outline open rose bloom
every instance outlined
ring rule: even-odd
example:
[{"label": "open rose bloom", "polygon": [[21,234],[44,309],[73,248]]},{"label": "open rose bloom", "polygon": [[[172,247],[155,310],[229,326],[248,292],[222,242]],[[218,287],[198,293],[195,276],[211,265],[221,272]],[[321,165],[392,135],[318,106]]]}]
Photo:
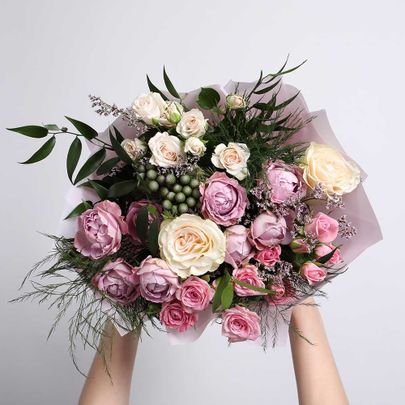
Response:
[{"label": "open rose bloom", "polygon": [[[55,237],[55,264],[42,273],[45,289],[34,283],[39,297],[47,288],[56,308],[64,311],[71,295],[82,302],[70,325],[71,336],[84,336],[109,318],[122,334],[154,325],[165,329],[174,343],[195,341],[211,321],[221,324],[222,333],[230,343],[246,341],[271,342],[272,328],[277,328],[279,335],[287,331],[291,308],[309,296],[317,295],[325,283],[342,273],[361,252],[382,238],[379,226],[361,183],[367,175],[344,151],[333,134],[324,111],[310,113],[301,94],[281,81],[283,70],[275,75],[262,76],[253,83],[231,82],[224,86],[215,85],[179,94],[165,73],[166,90],[159,90],[149,82],[153,92],[137,97],[129,109],[118,109],[96,97],[91,97],[92,104],[103,116],[110,112],[120,115],[102,134],[77,120],[70,119],[69,133],[78,132],[68,152],[68,175],[75,187],[68,193],[62,237]],[[53,136],[53,126],[15,128],[20,133],[37,137]],[[80,168],[82,140],[87,138],[90,155]],[[73,272],[67,290],[59,277],[67,271]]]}]

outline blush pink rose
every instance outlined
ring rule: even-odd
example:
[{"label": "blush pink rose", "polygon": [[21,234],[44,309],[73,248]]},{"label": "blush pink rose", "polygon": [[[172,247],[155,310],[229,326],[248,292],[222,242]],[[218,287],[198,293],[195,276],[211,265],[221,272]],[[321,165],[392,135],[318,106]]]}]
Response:
[{"label": "blush pink rose", "polygon": [[291,233],[287,225],[286,219],[282,217],[278,217],[270,212],[264,212],[255,218],[251,225],[250,232],[251,240],[257,249],[261,250],[267,247],[279,244],[289,244],[291,240]]},{"label": "blush pink rose", "polygon": [[281,250],[281,246],[279,245],[275,245],[273,246],[267,247],[260,251],[258,251],[254,257],[258,261],[264,265],[270,267],[274,266],[280,259]]},{"label": "blush pink rose", "polygon": [[102,270],[94,275],[92,279],[92,284],[101,292],[108,296],[113,301],[125,305],[132,303],[139,297],[139,279],[135,269],[122,259],[117,259],[117,260],[107,263]]},{"label": "blush pink rose", "polygon": [[[162,212],[162,207],[158,204],[154,202],[149,200],[144,199],[138,201],[132,202],[128,209],[128,211],[125,220],[128,226],[128,232],[131,237],[133,241],[136,245],[141,245],[141,241],[137,233],[136,226],[136,222],[140,209],[145,206],[151,206],[156,208],[158,213],[158,218],[160,222],[161,218]],[[149,214],[149,224],[154,220],[153,216]]]},{"label": "blush pink rose", "polygon": [[236,305],[236,306],[223,312],[222,317],[222,334],[227,337],[229,342],[232,343],[250,340],[256,340],[260,335],[260,319],[258,314],[242,306]]},{"label": "blush pink rose", "polygon": [[272,162],[267,166],[266,172],[267,182],[270,189],[271,201],[275,203],[282,203],[291,199],[303,197],[306,193],[307,188],[302,176],[301,169],[297,166],[285,164],[284,162],[280,161]]},{"label": "blush pink rose", "polygon": [[310,253],[311,250],[309,245],[308,242],[301,238],[296,238],[295,240],[294,238],[290,244],[290,246],[291,250],[295,253],[300,253],[304,254],[306,253]]},{"label": "blush pink rose", "polygon": [[314,217],[311,222],[305,226],[305,231],[307,235],[314,237],[323,243],[331,243],[337,238],[338,234],[339,226],[338,221],[319,211]]},{"label": "blush pink rose", "polygon": [[189,327],[194,326],[197,320],[197,314],[186,311],[182,304],[175,300],[163,304],[160,314],[160,321],[166,328],[180,332],[186,331]]},{"label": "blush pink rose", "polygon": [[144,259],[137,270],[137,273],[139,277],[139,287],[141,296],[149,301],[156,303],[162,303],[171,300],[179,286],[178,277],[168,266],[164,260],[150,256]]},{"label": "blush pink rose", "polygon": [[210,302],[213,297],[213,290],[208,283],[200,278],[195,276],[191,276],[182,283],[179,288],[176,292],[176,297],[182,304],[185,309],[190,312],[198,311],[202,311],[207,308]]},{"label": "blush pink rose", "polygon": [[229,226],[236,224],[243,215],[248,204],[248,200],[246,190],[239,184],[237,180],[229,178],[224,172],[215,172],[205,183],[200,186],[201,200],[201,212],[204,218],[210,219],[218,225]]},{"label": "blush pink rose", "polygon": [[269,304],[278,305],[291,304],[294,298],[294,291],[291,285],[286,281],[280,280],[273,282],[270,286],[266,287],[275,292],[275,294],[270,296],[271,295],[266,295],[265,298]]},{"label": "blush pink rose", "polygon": [[[317,259],[318,259],[331,253],[335,248],[336,247],[331,244],[320,244],[315,247],[315,248],[314,252]],[[332,256],[326,263],[326,264],[331,265],[342,263],[343,261],[340,250],[336,249]]]},{"label": "blush pink rose", "polygon": [[[265,287],[264,283],[258,274],[258,270],[256,266],[252,265],[246,265],[239,269],[235,269],[232,274],[234,278],[240,281],[244,282],[253,286],[263,288]],[[263,295],[265,294],[253,290],[246,287],[241,286],[235,283],[234,287],[235,293],[239,296],[254,296]]]},{"label": "blush pink rose", "polygon": [[237,268],[243,263],[248,261],[253,255],[253,247],[249,239],[249,230],[242,225],[235,225],[230,227],[225,230],[226,242],[226,249],[225,262],[231,265],[235,268]]},{"label": "blush pink rose", "polygon": [[306,278],[309,284],[312,285],[322,282],[325,278],[327,274],[327,271],[323,268],[322,268],[311,262],[306,262],[301,266],[300,270],[300,274],[305,278]]},{"label": "blush pink rose", "polygon": [[106,200],[95,204],[94,208],[88,210],[81,214],[78,219],[78,229],[74,239],[74,245],[78,252],[85,256],[96,260],[106,256],[117,252],[121,245],[122,235],[128,233],[128,228],[121,215],[121,210],[117,203]]}]

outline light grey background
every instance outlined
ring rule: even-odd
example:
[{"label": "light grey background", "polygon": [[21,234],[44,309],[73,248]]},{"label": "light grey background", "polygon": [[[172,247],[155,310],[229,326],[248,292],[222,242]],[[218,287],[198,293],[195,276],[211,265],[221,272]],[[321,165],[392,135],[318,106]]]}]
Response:
[{"label": "light grey background", "polygon": [[[369,173],[366,189],[380,219],[386,240],[365,253],[328,290],[330,300],[322,302],[322,310],[335,356],[352,404],[385,405],[402,403],[405,350],[403,248],[404,129],[403,123],[405,7],[403,1],[387,0],[383,2],[306,0],[194,1],[40,1],[0,0],[0,83],[1,95],[0,128],[33,123],[62,123],[65,114],[88,122],[101,130],[109,123],[91,111],[86,95],[93,93],[122,105],[130,103],[137,94],[146,90],[145,73],[149,73],[156,83],[161,83],[161,69],[164,63],[179,89],[188,90],[204,84],[225,83],[229,79],[254,81],[260,69],[275,71],[290,52],[292,64],[309,57],[309,62],[288,80],[302,90],[311,110],[326,108],[333,127],[346,149]],[[29,167],[16,164],[27,157],[42,143],[1,130],[1,158],[0,241],[1,263],[0,302],[0,403],[6,405],[75,404],[84,380],[74,369],[67,352],[67,336],[63,324],[49,343],[45,341],[54,313],[34,304],[11,305],[6,302],[16,296],[19,283],[33,262],[43,257],[52,244],[34,231],[57,232],[63,198],[68,185],[64,162],[69,140],[59,139],[53,155],[44,163]],[[134,377],[133,403],[138,405],[201,404],[293,404],[297,402],[289,346],[264,354],[259,347],[242,344],[229,347],[214,325],[195,344],[182,347],[170,347],[166,336],[155,333],[141,343]],[[79,363],[86,369],[94,353],[79,351]]]}]

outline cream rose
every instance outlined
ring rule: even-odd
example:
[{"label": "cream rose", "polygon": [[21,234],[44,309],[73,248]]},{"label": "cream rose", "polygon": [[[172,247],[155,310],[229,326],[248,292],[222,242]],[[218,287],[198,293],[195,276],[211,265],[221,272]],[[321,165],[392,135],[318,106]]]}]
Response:
[{"label": "cream rose", "polygon": [[200,110],[196,109],[193,109],[185,113],[184,113],[180,121],[177,125],[176,130],[182,137],[186,139],[192,136],[195,137],[199,137],[203,136],[206,132],[208,127],[208,120],[204,118],[204,116]]},{"label": "cream rose", "polygon": [[211,158],[211,160],[215,167],[226,170],[230,174],[237,178],[239,180],[243,180],[249,173],[247,167],[247,162],[250,156],[250,152],[246,144],[240,143],[236,143],[230,142],[227,147],[225,144],[220,144],[215,148],[214,153]]},{"label": "cream rose", "polygon": [[348,160],[338,151],[327,145],[311,142],[302,159],[301,166],[303,170],[303,177],[308,186],[313,189],[319,184],[328,195],[336,194],[341,195],[352,192],[359,184],[361,180],[361,175],[360,170],[356,164]]},{"label": "cream rose", "polygon": [[198,276],[206,273],[215,271],[225,259],[226,241],[224,234],[216,224],[210,220],[205,220],[196,215],[188,214],[184,214],[172,220],[166,220],[162,223],[158,239],[161,257],[166,261],[172,271],[184,278],[194,275]]},{"label": "cream rose", "polygon": [[226,97],[226,102],[228,109],[240,109],[246,107],[246,101],[243,96],[236,94],[231,94]]},{"label": "cream rose", "polygon": [[190,137],[185,141],[185,145],[184,149],[185,151],[194,155],[199,156],[203,155],[206,150],[206,146],[204,144],[199,138],[195,137]]},{"label": "cream rose", "polygon": [[121,144],[121,145],[126,152],[130,157],[133,161],[141,157],[146,153],[147,149],[146,143],[138,138],[133,138],[135,139],[124,139]]},{"label": "cream rose", "polygon": [[180,139],[178,137],[170,135],[166,132],[159,132],[149,140],[148,145],[152,153],[152,157],[150,159],[151,164],[166,168],[172,167],[176,166],[182,162],[184,158],[184,154]]},{"label": "cream rose", "polygon": [[170,101],[172,102],[168,102],[167,106],[163,113],[164,120],[165,118],[171,126],[175,126],[181,119],[184,112],[184,109],[182,105],[175,101]]},{"label": "cream rose", "polygon": [[156,125],[159,121],[167,107],[167,103],[163,99],[159,93],[153,93],[148,94],[143,94],[138,97],[133,103],[132,108],[135,112],[138,118],[139,118],[147,124],[152,125]]}]

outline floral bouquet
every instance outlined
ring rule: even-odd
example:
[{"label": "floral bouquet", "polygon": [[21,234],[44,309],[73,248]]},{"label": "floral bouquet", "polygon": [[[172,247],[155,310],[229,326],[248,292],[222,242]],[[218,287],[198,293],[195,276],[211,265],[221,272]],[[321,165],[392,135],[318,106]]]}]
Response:
[{"label": "floral bouquet", "polygon": [[[76,337],[95,348],[108,318],[123,333],[145,329],[147,321],[165,330],[177,341],[195,340],[212,319],[222,324],[222,333],[231,343],[249,340],[276,344],[279,322],[289,324],[289,309],[309,296],[324,294],[320,288],[347,269],[347,264],[363,250],[381,237],[376,219],[360,184],[364,175],[359,166],[345,155],[330,130],[324,112],[310,114],[299,92],[282,82],[282,76],[298,68],[287,69],[285,64],[277,73],[261,76],[253,83],[229,82],[224,88],[217,85],[204,87],[188,93],[178,93],[164,69],[165,91],[160,90],[148,79],[150,93],[139,96],[129,108],[120,108],[92,95],[90,99],[98,114],[117,118],[102,134],[83,122],[66,117],[76,131],[54,125],[18,127],[9,130],[34,138],[50,137],[41,148],[23,164],[35,163],[47,157],[54,148],[57,136],[74,135],[66,160],[68,178],[75,187],[68,197],[68,205],[72,205],[66,218],[71,228],[62,236],[50,236],[54,241],[54,252],[33,268],[39,278],[32,280],[32,290],[16,300],[36,298],[41,302],[48,301],[58,312],[53,329],[72,304],[76,308],[69,322],[69,332],[72,349]],[[83,144],[88,144],[91,154],[79,168]]]}]

